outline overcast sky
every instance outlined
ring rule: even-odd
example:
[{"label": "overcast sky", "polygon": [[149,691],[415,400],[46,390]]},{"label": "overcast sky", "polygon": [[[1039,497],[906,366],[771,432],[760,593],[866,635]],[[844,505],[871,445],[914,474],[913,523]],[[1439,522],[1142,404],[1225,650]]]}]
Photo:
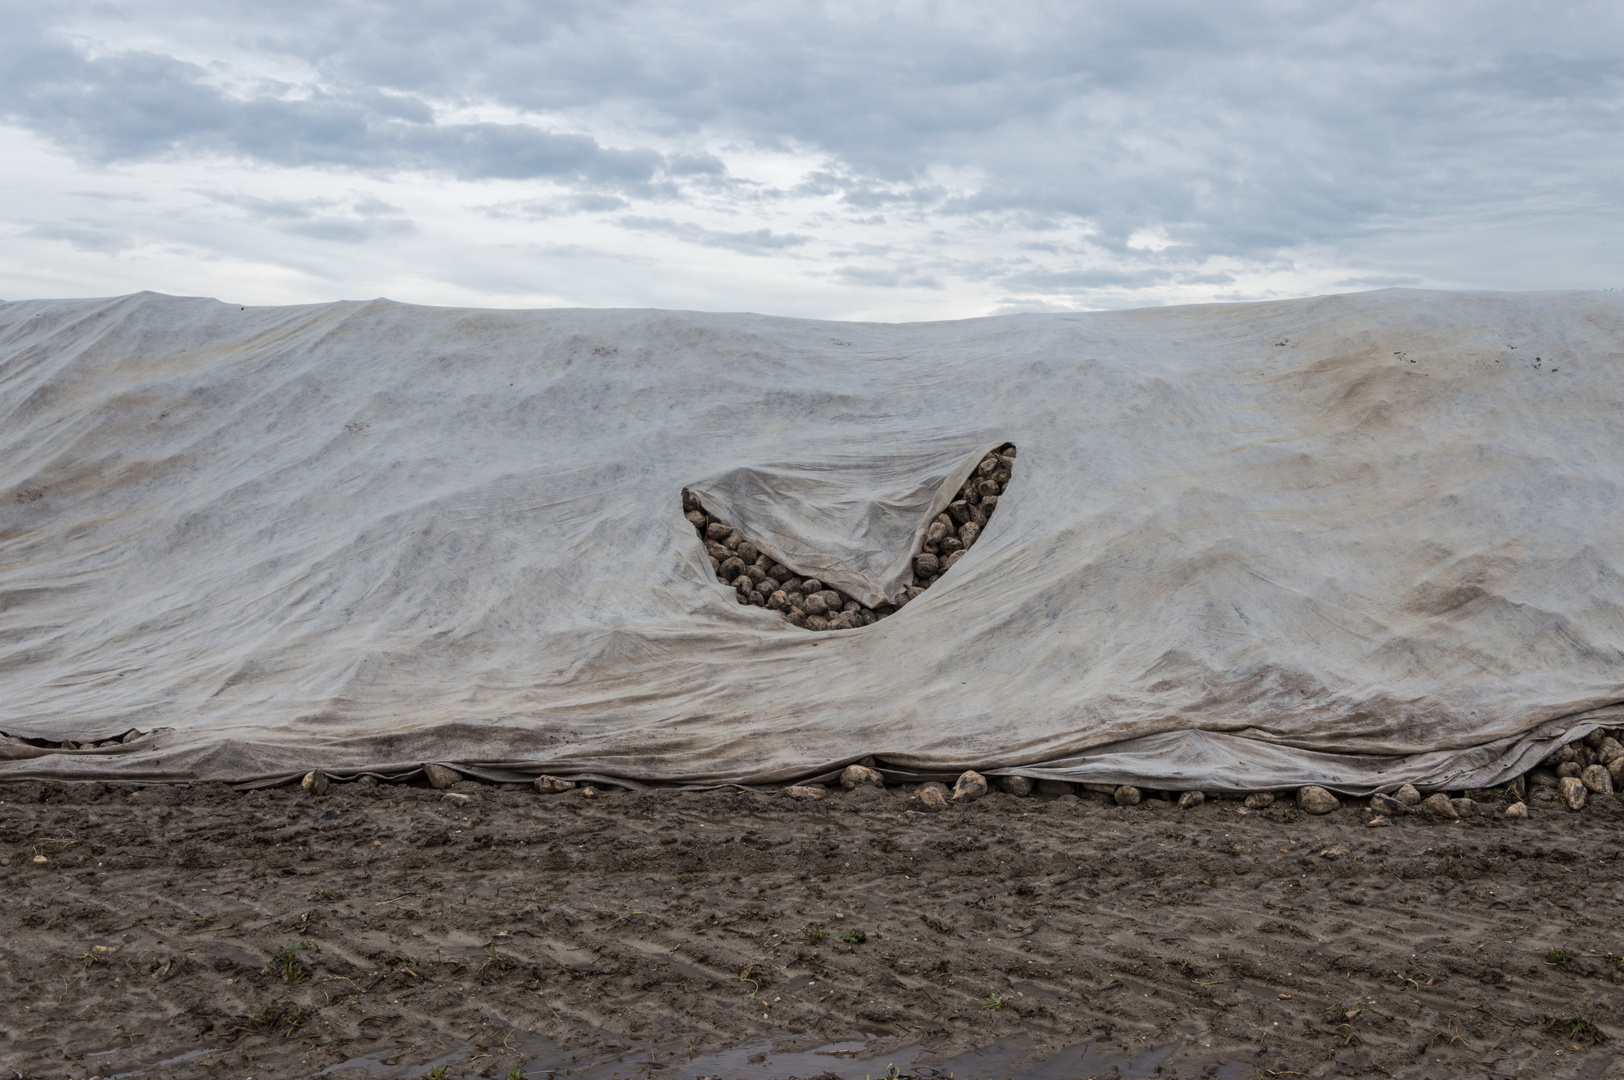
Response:
[{"label": "overcast sky", "polygon": [[105,295],[148,289],[256,304],[372,298],[488,306],[648,306],[886,320],[1296,296],[1397,285],[1507,289],[1624,287],[1624,3],[1435,3],[939,3],[351,2],[0,2],[0,298]]}]

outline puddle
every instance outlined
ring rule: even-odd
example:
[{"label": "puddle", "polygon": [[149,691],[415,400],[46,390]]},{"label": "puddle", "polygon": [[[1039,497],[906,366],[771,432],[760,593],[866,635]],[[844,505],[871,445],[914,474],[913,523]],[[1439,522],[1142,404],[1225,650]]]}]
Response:
[{"label": "puddle", "polygon": [[362,1075],[369,1077],[385,1076],[392,1080],[413,1080],[424,1077],[432,1070],[468,1059],[473,1055],[473,1049],[462,1049],[420,1065],[403,1066],[398,1061],[406,1052],[383,1053],[350,1059],[309,1075],[305,1080],[309,1080],[346,1070],[363,1070]]},{"label": "puddle", "polygon": [[[188,1052],[157,1062],[150,1066],[109,1075],[108,1080],[124,1080],[128,1078],[144,1077],[148,1075],[147,1069],[159,1069],[214,1054],[224,1052],[219,1048],[207,1048]],[[87,1058],[95,1055],[86,1055]],[[115,1051],[103,1052],[110,1053]]]}]

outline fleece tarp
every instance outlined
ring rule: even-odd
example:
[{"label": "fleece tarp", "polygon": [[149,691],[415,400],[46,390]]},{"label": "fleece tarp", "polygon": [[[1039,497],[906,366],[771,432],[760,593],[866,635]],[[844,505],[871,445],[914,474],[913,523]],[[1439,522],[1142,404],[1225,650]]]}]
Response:
[{"label": "fleece tarp", "polygon": [[[690,784],[785,783],[870,757],[899,778],[985,772],[1217,792],[1316,783],[1355,794],[1404,782],[1451,789],[1495,783],[1624,710],[1624,299],[1615,293],[1487,294],[1390,290],[1307,300],[890,325],[654,311],[458,310],[376,302],[262,308],[156,295],[0,304],[0,733],[0,777],[275,782],[308,769],[405,777],[429,761],[499,780],[540,773]],[[874,604],[899,595],[924,528],[985,451],[1008,440],[1019,448],[1013,481],[979,543],[926,594],[872,627],[816,634],[734,600],[681,514],[683,487],[789,565]],[[145,731],[114,748],[43,746],[104,740]]]}]

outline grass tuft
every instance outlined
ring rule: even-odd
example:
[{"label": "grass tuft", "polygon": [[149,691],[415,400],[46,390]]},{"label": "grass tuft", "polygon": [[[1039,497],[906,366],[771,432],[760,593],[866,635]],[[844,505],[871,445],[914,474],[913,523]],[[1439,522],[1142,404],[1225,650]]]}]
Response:
[{"label": "grass tuft", "polygon": [[299,961],[299,953],[307,950],[318,955],[321,951],[320,946],[313,942],[300,940],[282,947],[276,950],[266,970],[280,977],[287,984],[298,984],[308,975],[308,971]]}]

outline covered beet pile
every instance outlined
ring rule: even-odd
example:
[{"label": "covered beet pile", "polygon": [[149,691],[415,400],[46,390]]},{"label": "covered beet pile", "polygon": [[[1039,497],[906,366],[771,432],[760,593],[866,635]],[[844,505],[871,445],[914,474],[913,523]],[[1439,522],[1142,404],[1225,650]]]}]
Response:
[{"label": "covered beet pile", "polygon": [[685,489],[682,495],[686,520],[694,525],[719,581],[735,588],[739,603],[769,608],[782,613],[792,624],[814,631],[850,629],[869,625],[891,614],[930,587],[960,560],[981,534],[1011,480],[1016,457],[1016,446],[1007,442],[986,455],[958,491],[953,501],[926,528],[920,550],[913,555],[913,582],[892,602],[868,607],[817,578],[800,576],[793,568],[776,561],[740,531],[706,511],[696,494]]},{"label": "covered beet pile", "polygon": [[[372,302],[265,308],[170,296],[0,303],[0,777],[271,783],[306,775],[416,777],[430,764],[489,780],[773,785],[826,776],[871,758],[891,781],[981,776],[1171,792],[1455,792],[1503,786],[1594,731],[1624,727],[1624,293],[1380,292],[1271,303],[1002,316],[945,323],[832,323],[741,314],[592,310],[484,311]],[[1552,800],[1601,784],[1604,745],[1549,769]]]}]

